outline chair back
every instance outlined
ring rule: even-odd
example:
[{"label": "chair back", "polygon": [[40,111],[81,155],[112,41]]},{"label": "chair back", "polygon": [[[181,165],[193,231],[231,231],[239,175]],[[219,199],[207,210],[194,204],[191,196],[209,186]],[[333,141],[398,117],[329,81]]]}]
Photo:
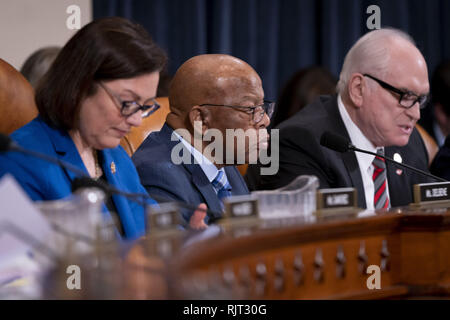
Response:
[{"label": "chair back", "polygon": [[426,132],[425,129],[418,124],[416,124],[416,128],[421,136],[423,140],[428,153],[429,161],[428,165],[430,165],[437,153],[439,149],[439,148],[433,137]]},{"label": "chair back", "polygon": [[128,154],[131,157],[140,145],[146,138],[151,132],[160,130],[164,124],[167,116],[170,111],[168,97],[158,97],[156,99],[161,107],[157,111],[147,118],[143,119],[142,124],[138,127],[133,127],[128,135],[127,135],[122,139],[120,144],[125,150]]},{"label": "chair back", "polygon": [[9,134],[29,122],[37,116],[38,112],[34,98],[34,90],[30,84],[22,75],[22,74],[4,60],[0,59],[0,133]]}]

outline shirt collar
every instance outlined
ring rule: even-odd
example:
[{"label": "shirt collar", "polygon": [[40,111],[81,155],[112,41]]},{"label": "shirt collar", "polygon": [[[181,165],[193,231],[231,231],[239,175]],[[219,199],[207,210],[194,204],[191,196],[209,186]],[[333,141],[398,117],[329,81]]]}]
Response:
[{"label": "shirt collar", "polygon": [[[346,128],[350,137],[352,144],[358,148],[376,153],[378,148],[375,147],[367,138],[353,121],[350,117],[340,95],[339,94],[337,100],[340,114]],[[359,152],[355,152],[359,164],[366,170],[371,166],[375,156]],[[382,148],[384,152],[384,148]]]},{"label": "shirt collar", "polygon": [[[184,139],[174,130],[174,133],[177,137],[183,144],[186,148],[193,156],[197,164],[198,163],[199,164],[209,181],[212,183],[212,182],[218,174],[219,170],[213,163],[198,150],[188,142]],[[224,168],[221,168],[220,171],[224,171]]]}]

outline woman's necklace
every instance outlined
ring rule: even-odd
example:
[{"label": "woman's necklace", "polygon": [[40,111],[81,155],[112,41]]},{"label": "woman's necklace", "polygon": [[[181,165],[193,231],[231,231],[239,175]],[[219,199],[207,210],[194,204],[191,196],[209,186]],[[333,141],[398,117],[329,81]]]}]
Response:
[{"label": "woman's necklace", "polygon": [[96,150],[94,150],[93,155],[94,155],[95,167],[95,174],[94,179],[96,180],[100,178],[103,174],[103,172],[98,160],[98,151]]}]

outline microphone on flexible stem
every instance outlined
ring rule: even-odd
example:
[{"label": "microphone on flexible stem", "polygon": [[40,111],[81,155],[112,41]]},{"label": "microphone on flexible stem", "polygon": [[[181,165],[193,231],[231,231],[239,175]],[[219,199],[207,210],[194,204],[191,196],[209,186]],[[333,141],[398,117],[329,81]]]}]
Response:
[{"label": "microphone on flexible stem", "polygon": [[131,193],[120,190],[110,185],[103,181],[99,180],[95,180],[89,177],[78,177],[80,178],[75,178],[72,184],[72,192],[82,188],[87,188],[91,187],[98,188],[106,194],[110,195],[117,194],[126,197],[143,205],[146,205],[145,199],[149,199],[154,200],[161,203],[168,202],[173,203],[178,206],[182,208],[194,211],[197,210],[205,211],[209,217],[209,222],[212,223],[220,219],[221,213],[208,209],[204,210],[200,209],[195,205],[162,197],[154,195],[151,196],[145,193]]},{"label": "microphone on flexible stem", "polygon": [[320,139],[320,144],[323,146],[335,151],[342,153],[349,151],[361,152],[379,157],[384,159],[398,166],[406,168],[415,172],[434,179],[441,182],[449,182],[446,180],[441,178],[421,170],[406,164],[401,163],[396,161],[395,160],[373,152],[357,148],[346,138],[336,134],[327,131],[323,133]]},{"label": "microphone on flexible stem", "polygon": [[[29,155],[54,164],[71,171],[78,175],[72,183],[72,192],[82,188],[94,187],[98,188],[109,195],[117,194],[137,202],[143,206],[147,205],[144,199],[152,199],[158,202],[171,202],[183,208],[194,211],[197,210],[197,206],[187,203],[157,196],[150,196],[145,193],[131,193],[120,190],[109,184],[101,180],[94,180],[84,171],[73,165],[72,164],[54,157],[38,152],[23,148],[16,144],[9,136],[0,133],[0,153],[10,151],[14,151]],[[210,223],[220,219],[221,213],[207,209],[206,212],[210,219]]]},{"label": "microphone on flexible stem", "polygon": [[62,160],[47,155],[42,153],[31,150],[26,149],[21,147],[14,142],[9,136],[0,133],[0,153],[4,152],[13,151],[19,152],[40,159],[57,165],[63,168],[66,168],[80,176],[84,177],[88,177],[87,173],[72,164]]}]

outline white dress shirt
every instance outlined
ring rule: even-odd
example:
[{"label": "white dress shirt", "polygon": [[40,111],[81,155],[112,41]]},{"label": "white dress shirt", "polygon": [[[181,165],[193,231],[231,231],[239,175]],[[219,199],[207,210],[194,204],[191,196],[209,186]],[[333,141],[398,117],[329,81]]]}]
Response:
[{"label": "white dress shirt", "polygon": [[[340,114],[351,140],[352,144],[358,148],[376,153],[379,148],[384,150],[383,146],[378,148],[374,146],[351,119],[343,103],[341,96],[339,94],[337,100]],[[365,193],[366,205],[367,209],[372,210],[374,209],[374,185],[372,177],[374,171],[374,167],[372,163],[375,157],[375,156],[359,152],[355,152],[362,178]],[[386,185],[386,189],[389,199],[389,191],[387,183]]]},{"label": "white dress shirt", "polygon": [[[205,174],[209,181],[212,183],[219,171],[222,171],[226,178],[227,177],[224,168],[219,169],[206,157],[198,150],[188,142],[184,139],[176,131],[172,131],[175,135],[183,144],[186,148],[192,154],[194,158],[196,163],[199,164],[202,170]],[[215,190],[216,194],[217,192],[216,188],[213,188]]]}]

